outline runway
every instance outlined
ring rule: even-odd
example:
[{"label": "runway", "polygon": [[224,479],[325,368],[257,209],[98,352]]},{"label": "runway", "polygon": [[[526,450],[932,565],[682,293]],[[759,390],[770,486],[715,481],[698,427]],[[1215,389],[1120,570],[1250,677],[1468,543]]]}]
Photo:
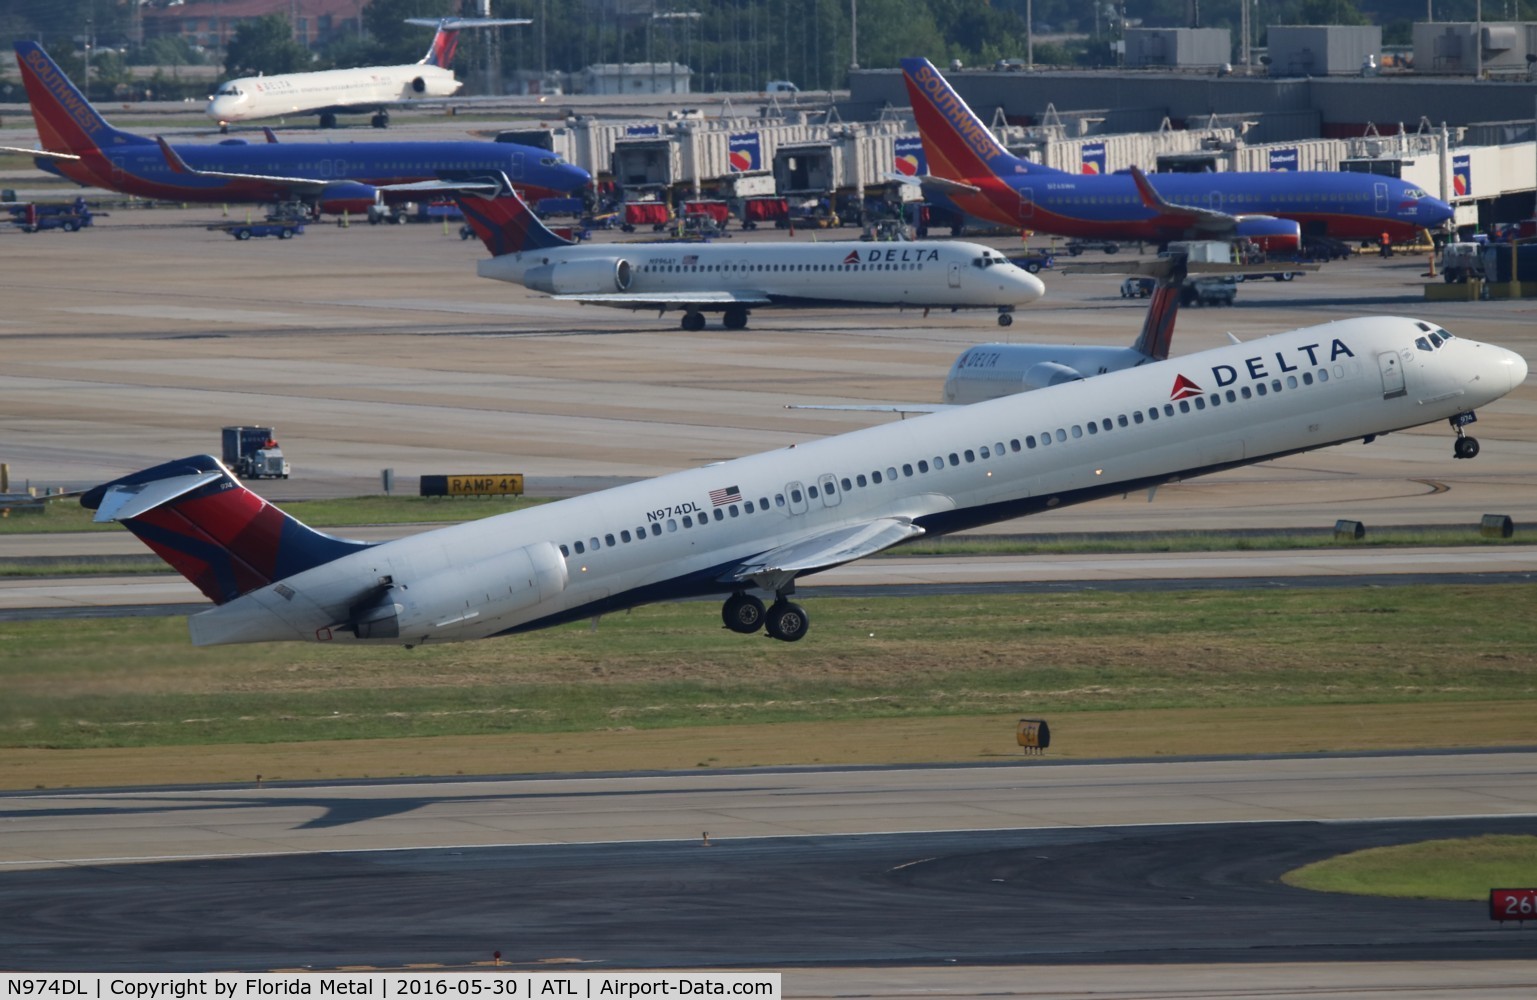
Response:
[{"label": "runway", "polygon": [[1484,903],[1397,901],[1312,893],[1278,884],[1279,874],[1311,860],[1362,847],[1443,837],[1530,831],[1537,818],[1537,751],[1448,754],[1069,764],[1030,759],[1000,766],[806,770],[8,795],[0,798],[0,950],[10,968],[108,971],[472,965],[499,949],[515,965],[579,961],[584,969],[748,966],[800,970],[832,992],[852,989],[848,966],[889,978],[892,966],[951,966],[942,994],[970,996],[970,966],[1085,965],[1079,983],[1109,963],[1478,962],[1479,978],[1531,956],[1532,933],[1490,924]]}]

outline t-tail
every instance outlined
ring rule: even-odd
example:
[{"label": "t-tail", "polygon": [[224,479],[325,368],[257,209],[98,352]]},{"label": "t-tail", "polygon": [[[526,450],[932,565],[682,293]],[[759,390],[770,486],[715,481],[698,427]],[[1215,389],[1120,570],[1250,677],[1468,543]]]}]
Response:
[{"label": "t-tail", "polygon": [[95,521],[121,523],[215,603],[221,605],[251,591],[366,548],[372,544],[338,538],[313,530],[243,487],[222,463],[210,455],[198,455],[157,466],[96,487],[81,496],[82,506],[96,511]]},{"label": "t-tail", "polygon": [[547,228],[517,193],[506,176],[502,175],[500,185],[493,195],[459,189],[454,195],[468,223],[493,256],[498,256],[573,245],[573,241],[564,238]]},{"label": "t-tail", "polygon": [[523,25],[532,23],[529,19],[448,17],[435,19],[427,18],[407,18],[405,23],[435,27],[436,31],[426,55],[418,61],[418,65],[430,65],[450,70],[457,48],[459,31],[466,28]]},{"label": "t-tail", "polygon": [[1059,174],[1063,173],[1009,153],[930,62],[922,57],[901,59],[904,77],[931,174],[940,179],[978,184],[992,178],[1003,179],[1024,174]]},{"label": "t-tail", "polygon": [[1169,356],[1176,318],[1187,273],[1185,255],[1174,255],[1166,271],[1158,275],[1140,335],[1133,345],[1133,349],[1154,360],[1166,360]]},{"label": "t-tail", "polygon": [[42,147],[51,152],[72,154],[83,157],[93,154],[100,155],[103,147],[150,144],[153,140],[116,129],[109,125],[40,45],[31,41],[18,41],[14,45],[18,64],[28,96]]}]

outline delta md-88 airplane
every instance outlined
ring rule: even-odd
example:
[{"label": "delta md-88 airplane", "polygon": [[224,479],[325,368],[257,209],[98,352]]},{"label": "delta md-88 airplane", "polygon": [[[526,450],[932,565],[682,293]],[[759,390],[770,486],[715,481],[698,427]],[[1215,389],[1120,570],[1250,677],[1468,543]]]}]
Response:
[{"label": "delta md-88 airplane", "polygon": [[322,212],[366,212],[389,187],[484,176],[494,185],[503,175],[534,196],[568,194],[591,183],[589,172],[537,147],[481,141],[318,143],[248,143],[236,139],[210,145],[176,145],[110,127],[40,46],[24,40],[14,46],[43,149],[4,149],[35,156],[38,167],[83,185],[156,199],[191,202],[299,202]]},{"label": "delta md-88 airplane", "polygon": [[662,242],[585,245],[563,238],[545,227],[502,177],[499,190],[487,195],[465,191],[454,192],[467,221],[494,256],[477,264],[479,276],[520,284],[562,300],[621,308],[681,311],[682,330],[703,330],[706,311],[720,311],[725,329],[745,329],[751,308],[775,306],[823,306],[894,307],[930,309],[997,308],[999,326],[1011,325],[1013,309],[1043,296],[1043,282],[988,246],[956,241],[767,243],[735,246],[718,243]]},{"label": "delta md-88 airplane", "polygon": [[808,633],[808,612],[789,600],[798,578],[878,553],[911,538],[950,532],[1395,431],[1445,419],[1455,427],[1458,457],[1472,457],[1478,444],[1462,432],[1478,408],[1504,396],[1527,377],[1527,363],[1512,351],[1454,336],[1433,324],[1408,318],[1378,317],[1337,321],[887,424],[378,544],[344,540],[312,530],[245,489],[220,462],[207,454],[174,461],[95,487],[81,498],[98,520],[122,522],[217,605],[188,619],[196,645],[275,641],[355,642],[414,645],[486,638],[547,627],[659,601],[720,593],[725,627],[793,642]]},{"label": "delta md-88 airplane", "polygon": [[373,111],[371,124],[378,129],[388,126],[388,108],[428,99],[453,97],[463,86],[450,69],[461,29],[531,24],[528,19],[456,18],[408,18],[407,23],[436,27],[436,32],[425,56],[415,64],[364,67],[238,78],[220,85],[205,111],[224,128],[231,123],[298,114],[318,114],[321,128],[335,127],[337,113]]},{"label": "delta md-88 airplane", "polygon": [[1008,153],[928,59],[910,58],[900,60],[929,171],[921,180],[926,191],[937,191],[967,214],[993,223],[1069,237],[1158,242],[1176,240],[1247,239],[1270,251],[1296,250],[1303,235],[1377,242],[1384,232],[1395,242],[1416,239],[1424,229],[1437,228],[1452,217],[1452,207],[1398,178],[1347,172],[1307,171],[1183,173],[1160,174],[1152,181],[1134,166],[1127,174],[1081,175],[1057,170]]}]

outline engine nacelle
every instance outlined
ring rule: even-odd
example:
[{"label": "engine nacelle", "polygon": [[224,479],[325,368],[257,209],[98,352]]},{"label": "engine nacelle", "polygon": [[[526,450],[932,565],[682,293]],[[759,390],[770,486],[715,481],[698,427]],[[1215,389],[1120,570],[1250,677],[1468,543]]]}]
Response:
[{"label": "engine nacelle", "polygon": [[410,85],[412,91],[418,95],[422,95],[426,93],[427,89],[427,81],[422,77],[418,76],[411,80]]},{"label": "engine nacelle", "polygon": [[378,198],[377,189],[369,185],[355,182],[338,182],[326,186],[318,200],[318,207],[321,213],[339,215],[346,213],[366,216],[368,210],[376,205]]},{"label": "engine nacelle", "polygon": [[565,589],[569,579],[565,560],[552,542],[541,542],[428,576],[420,581],[393,580],[351,608],[346,626],[361,640],[394,640],[408,645],[426,641],[452,641],[459,626],[491,621],[551,599]]},{"label": "engine nacelle", "polygon": [[598,294],[628,291],[632,283],[634,271],[631,263],[625,258],[592,258],[583,260],[561,261],[532,268],[525,273],[524,282],[528,288],[550,294]]},{"label": "engine nacelle", "polygon": [[1301,248],[1302,238],[1300,225],[1296,221],[1269,216],[1253,215],[1239,217],[1235,229],[1235,236],[1249,240],[1261,249],[1270,252],[1294,251]]},{"label": "engine nacelle", "polygon": [[1085,378],[1083,374],[1070,366],[1054,361],[1042,360],[1043,348],[1039,345],[986,344],[971,348],[958,357],[947,375],[943,390],[943,402],[953,405],[966,405]]}]

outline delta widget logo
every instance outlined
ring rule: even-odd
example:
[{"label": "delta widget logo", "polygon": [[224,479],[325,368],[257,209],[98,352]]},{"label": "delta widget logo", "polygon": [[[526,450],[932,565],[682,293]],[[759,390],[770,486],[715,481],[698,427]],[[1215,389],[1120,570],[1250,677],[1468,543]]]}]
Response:
[{"label": "delta widget logo", "polygon": [[1203,394],[1203,390],[1195,383],[1180,373],[1174,381],[1170,396],[1171,402]]}]

